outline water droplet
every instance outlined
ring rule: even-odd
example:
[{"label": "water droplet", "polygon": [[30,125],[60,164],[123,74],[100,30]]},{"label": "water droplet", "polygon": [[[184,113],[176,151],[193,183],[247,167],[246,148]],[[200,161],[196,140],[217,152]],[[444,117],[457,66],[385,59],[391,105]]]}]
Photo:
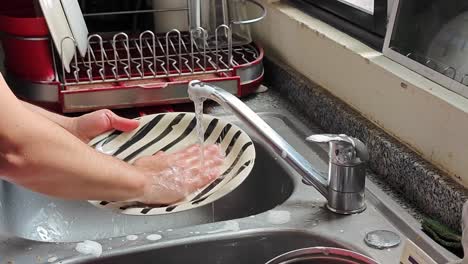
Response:
[{"label": "water droplet", "polygon": [[339,230],[340,233],[344,233],[344,230]]},{"label": "water droplet", "polygon": [[127,238],[126,239],[130,241],[134,241],[138,239],[138,236],[136,235],[129,235],[125,237]]},{"label": "water droplet", "polygon": [[149,235],[145,238],[148,240],[152,241],[156,241],[162,239],[162,236],[158,234],[152,234],[150,235]]},{"label": "water droplet", "polygon": [[287,152],[284,150],[283,149],[281,156],[283,159],[286,159],[288,156]]},{"label": "water droplet", "polygon": [[172,232],[174,230],[172,229],[167,229],[167,232]]}]

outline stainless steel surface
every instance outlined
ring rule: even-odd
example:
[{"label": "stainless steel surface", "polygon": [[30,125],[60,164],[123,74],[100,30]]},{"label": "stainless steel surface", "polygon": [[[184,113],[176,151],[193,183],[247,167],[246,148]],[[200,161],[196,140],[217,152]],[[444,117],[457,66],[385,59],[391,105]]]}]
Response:
[{"label": "stainless steel surface", "polygon": [[322,195],[328,199],[328,206],[333,212],[343,214],[352,214],[362,212],[366,208],[364,200],[365,182],[365,169],[364,165],[368,158],[367,149],[362,149],[358,154],[355,145],[365,145],[357,139],[349,137],[345,135],[322,135],[314,137],[309,137],[308,140],[314,140],[318,142],[326,142],[330,144],[329,159],[329,176],[323,175],[302,156],[274,130],[240,100],[231,94],[216,86],[198,81],[191,81],[189,85],[188,91],[190,98],[204,97],[217,102],[227,110],[234,114],[256,132],[276,152],[295,169],[299,172],[304,179],[318,190]]},{"label": "stainless steel surface", "polygon": [[[257,64],[251,64],[247,67],[241,67],[236,70],[236,74],[240,77],[241,83],[241,84],[245,84],[250,83],[255,80],[256,80],[264,75],[264,70],[263,63],[261,62]],[[467,75],[467,79],[468,81],[468,77]]]},{"label": "stainless steel surface", "polygon": [[321,134],[319,135],[315,135],[309,136],[306,140],[311,142],[320,143],[328,143],[330,146],[329,154],[331,162],[335,164],[344,166],[355,165],[360,164],[369,160],[369,153],[365,144],[358,139],[350,137],[346,135]]},{"label": "stainless steel surface", "polygon": [[366,209],[367,207],[365,203],[365,195],[364,191],[360,192],[350,192],[350,193],[338,191],[331,189],[330,188],[326,197],[328,202],[327,203],[327,208],[334,213],[346,215],[360,213]]},{"label": "stainless steel surface", "polygon": [[[149,82],[141,85],[129,83],[129,87],[118,89],[107,90],[105,89],[87,92],[79,91],[80,92],[68,91],[62,91],[63,101],[63,110],[65,113],[70,112],[82,112],[105,108],[124,108],[147,105],[179,103],[184,102],[189,102],[187,91],[187,85],[183,83],[166,84],[158,82],[154,83]],[[212,83],[221,87],[230,93],[237,94],[238,91],[239,81],[235,79],[229,79],[231,80],[215,81]],[[155,89],[147,89],[152,87]]]},{"label": "stainless steel surface", "polygon": [[[40,216],[40,208],[54,202],[62,216],[66,218],[76,210],[80,211],[79,203],[62,201],[59,205],[56,200],[19,190],[15,190],[16,186],[8,185],[9,192],[0,192],[0,219],[8,218],[10,223],[0,220],[0,248],[1,263],[11,261],[16,264],[47,263],[51,259],[58,263],[154,263],[155,259],[162,263],[240,263],[264,263],[276,256],[296,249],[319,246],[344,248],[359,252],[374,259],[379,263],[394,263],[403,251],[403,244],[389,251],[369,248],[364,242],[365,233],[376,230],[390,230],[400,235],[403,240],[409,238],[424,250],[440,264],[456,258],[436,244],[421,231],[419,224],[379,188],[371,182],[366,182],[368,210],[352,216],[343,216],[331,213],[324,208],[326,201],[319,192],[302,184],[298,173],[290,168],[280,155],[266,148],[267,143],[257,136],[233,116],[220,116],[226,120],[235,123],[246,131],[260,147],[256,146],[260,162],[256,162],[258,171],[249,176],[249,181],[255,181],[257,185],[247,184],[253,194],[245,195],[235,195],[236,199],[229,199],[229,203],[218,203],[213,210],[191,212],[187,215],[174,216],[168,220],[160,217],[149,218],[147,223],[137,217],[115,222],[104,216],[108,213],[95,208],[83,214],[74,214],[81,223],[79,231],[87,233],[91,230],[112,228],[124,235],[107,239],[95,240],[102,246],[103,254],[98,258],[80,253],[75,250],[77,243],[47,243],[25,240],[13,234],[5,235],[1,232],[7,230],[15,223],[18,230],[32,216]],[[274,109],[285,114],[267,113],[259,114],[268,124],[284,137],[301,155],[309,158],[321,173],[327,173],[327,151],[317,145],[304,144],[304,137],[322,132],[312,124],[308,123],[308,127],[298,121],[298,117],[283,109],[276,109],[272,105],[262,104],[267,107],[258,109]],[[177,227],[179,223],[201,218],[205,213],[209,219],[213,211],[216,216],[229,214],[231,207],[240,203],[247,204],[248,211],[232,220],[216,222],[194,222],[182,228]],[[154,225],[144,233],[134,232],[135,225]],[[292,195],[286,195],[282,186],[286,182],[292,182]],[[46,212],[52,226],[61,218]],[[150,240],[146,237],[155,234],[162,236],[160,240]],[[274,208],[268,200],[275,198],[279,204]],[[269,204],[271,209],[260,210],[259,205]],[[125,235],[137,235],[136,240],[128,240]],[[85,239],[92,239],[97,234],[93,234]],[[283,200],[277,197],[288,197]],[[40,199],[43,203],[35,203]]]},{"label": "stainless steel surface", "polygon": [[337,135],[324,134],[320,135],[314,135],[307,138],[307,141],[319,143],[329,143],[329,161],[328,188],[328,207],[332,212],[348,214],[353,213],[358,213],[366,209],[364,198],[366,169],[365,164],[369,159],[369,153],[364,143],[357,139],[344,135]]},{"label": "stainless steel surface", "polygon": [[292,263],[301,264],[377,264],[377,262],[363,255],[356,252],[344,249],[339,248],[323,247],[315,247],[311,248],[306,248],[300,249],[285,253],[267,262],[267,264],[294,264]]}]

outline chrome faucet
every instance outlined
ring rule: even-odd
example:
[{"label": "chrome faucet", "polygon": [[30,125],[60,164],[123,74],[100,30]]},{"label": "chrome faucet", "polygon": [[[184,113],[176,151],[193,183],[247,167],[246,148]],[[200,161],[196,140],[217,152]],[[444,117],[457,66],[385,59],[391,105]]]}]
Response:
[{"label": "chrome faucet", "polygon": [[301,155],[275,131],[262,119],[239,99],[232,94],[216,86],[195,80],[190,82],[188,88],[188,93],[191,98],[204,98],[212,100],[218,103],[226,110],[231,112],[252,129],[278,154],[303,177],[303,180],[317,189],[327,200],[327,207],[333,212],[340,214],[354,214],[364,211],[366,207],[364,199],[365,185],[365,164],[369,158],[368,152],[366,147],[360,140],[344,135],[314,135],[307,138],[308,141],[319,143],[329,143],[330,147],[329,152],[329,173],[328,177],[317,170]]}]

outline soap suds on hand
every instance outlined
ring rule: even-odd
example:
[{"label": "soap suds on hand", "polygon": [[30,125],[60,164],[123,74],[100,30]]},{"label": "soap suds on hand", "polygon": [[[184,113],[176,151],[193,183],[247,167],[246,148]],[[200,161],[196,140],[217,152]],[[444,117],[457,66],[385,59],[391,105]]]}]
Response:
[{"label": "soap suds on hand", "polygon": [[75,250],[82,254],[88,255],[92,255],[96,257],[97,257],[101,256],[102,252],[102,245],[97,242],[88,240],[84,240],[86,241],[77,244],[75,248]]}]

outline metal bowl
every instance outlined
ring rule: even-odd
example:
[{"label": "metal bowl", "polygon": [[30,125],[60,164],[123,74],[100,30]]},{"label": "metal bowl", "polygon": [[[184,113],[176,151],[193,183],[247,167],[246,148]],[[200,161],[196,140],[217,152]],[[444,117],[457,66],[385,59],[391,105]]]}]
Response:
[{"label": "metal bowl", "polygon": [[314,247],[312,248],[305,248],[292,251],[286,253],[274,258],[265,264],[377,264],[379,263],[361,254],[351,251],[338,248],[320,247]]}]

